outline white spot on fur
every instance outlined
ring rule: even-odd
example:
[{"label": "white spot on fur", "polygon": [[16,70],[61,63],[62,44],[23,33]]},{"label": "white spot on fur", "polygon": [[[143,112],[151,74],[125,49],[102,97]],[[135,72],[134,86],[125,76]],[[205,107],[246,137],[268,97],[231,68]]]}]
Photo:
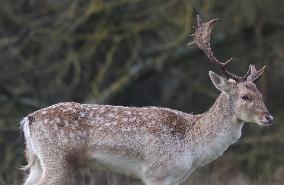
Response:
[{"label": "white spot on fur", "polygon": [[55,123],[59,123],[60,122],[60,118],[57,117],[54,119]]},{"label": "white spot on fur", "polygon": [[98,125],[102,120],[102,118],[98,116],[96,116],[95,120]]},{"label": "white spot on fur", "polygon": [[86,113],[84,112],[80,112],[80,117],[85,117],[86,115]]},{"label": "white spot on fur", "polygon": [[69,135],[70,139],[74,139],[75,138],[75,134],[72,132],[70,132]]},{"label": "white spot on fur", "polygon": [[101,107],[99,112],[102,113],[106,112],[105,111],[105,107]]},{"label": "white spot on fur", "polygon": [[108,115],[110,118],[114,118],[116,116],[112,113],[111,113]]},{"label": "white spot on fur", "polygon": [[105,125],[106,127],[110,127],[111,126],[111,122],[107,122]]},{"label": "white spot on fur", "polygon": [[57,125],[54,126],[54,130],[56,133],[59,129]]}]

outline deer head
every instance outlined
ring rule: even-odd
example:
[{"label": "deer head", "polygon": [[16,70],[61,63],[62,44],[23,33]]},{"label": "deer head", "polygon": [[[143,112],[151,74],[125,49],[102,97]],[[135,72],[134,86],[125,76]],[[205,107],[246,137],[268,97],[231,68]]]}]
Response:
[{"label": "deer head", "polygon": [[256,123],[263,126],[271,125],[273,119],[272,115],[268,111],[263,101],[261,94],[254,83],[256,81],[257,81],[264,71],[265,66],[258,71],[254,65],[250,65],[247,73],[243,76],[238,76],[232,73],[227,69],[227,65],[233,60],[231,58],[225,62],[220,62],[214,55],[211,49],[210,44],[210,40],[212,28],[214,23],[218,20],[216,19],[211,20],[205,23],[202,22],[199,16],[197,16],[197,26],[196,31],[192,35],[194,40],[188,45],[193,45],[201,49],[201,50],[213,64],[217,65],[224,74],[224,75],[230,79],[228,80],[220,76],[215,73],[210,71],[209,75],[215,87],[227,96],[231,101],[232,107],[233,105],[236,118],[242,121]]}]

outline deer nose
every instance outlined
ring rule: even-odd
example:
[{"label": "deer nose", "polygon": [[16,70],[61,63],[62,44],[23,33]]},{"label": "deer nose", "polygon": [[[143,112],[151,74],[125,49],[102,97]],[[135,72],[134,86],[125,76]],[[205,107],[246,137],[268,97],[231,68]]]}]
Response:
[{"label": "deer nose", "polygon": [[273,116],[269,113],[268,112],[265,116],[266,122],[267,124],[271,124],[273,121]]}]

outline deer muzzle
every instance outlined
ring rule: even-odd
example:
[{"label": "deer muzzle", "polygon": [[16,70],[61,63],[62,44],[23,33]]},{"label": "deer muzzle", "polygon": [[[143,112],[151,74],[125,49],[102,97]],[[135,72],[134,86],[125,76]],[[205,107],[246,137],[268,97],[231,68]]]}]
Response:
[{"label": "deer muzzle", "polygon": [[263,125],[267,126],[272,124],[273,120],[273,116],[268,112],[264,112],[262,115],[262,117],[261,121],[263,124]]}]

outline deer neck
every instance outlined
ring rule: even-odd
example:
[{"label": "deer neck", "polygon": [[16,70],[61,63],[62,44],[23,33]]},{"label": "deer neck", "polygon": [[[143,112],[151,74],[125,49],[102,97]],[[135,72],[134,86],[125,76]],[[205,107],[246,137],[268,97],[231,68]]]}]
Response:
[{"label": "deer neck", "polygon": [[235,119],[235,107],[233,99],[235,97],[230,96],[223,92],[222,92],[216,100],[213,105],[208,111],[203,114],[205,119],[208,118],[209,120],[209,118],[213,119],[211,124],[218,123],[219,120],[229,120],[233,122],[235,122],[239,120]]},{"label": "deer neck", "polygon": [[218,97],[213,105],[209,110],[208,112],[204,113],[203,119],[201,124],[205,126],[206,124],[210,129],[211,127],[211,131],[207,132],[208,135],[213,134],[212,137],[214,136],[216,137],[224,135],[229,134],[229,138],[222,138],[225,139],[231,140],[231,142],[235,142],[241,135],[241,130],[243,125],[243,121],[240,121],[236,116],[236,111],[234,103],[234,96],[230,96],[224,93],[221,93],[219,97]]},{"label": "deer neck", "polygon": [[239,139],[241,135],[241,130],[244,122],[237,120],[235,116],[235,111],[232,99],[231,99],[223,92],[217,99],[212,107],[207,112],[202,114],[202,116],[196,123],[192,131],[188,136],[189,142],[192,143],[192,146],[196,160],[196,166],[200,166],[205,164],[215,159],[222,154],[228,147]]}]

